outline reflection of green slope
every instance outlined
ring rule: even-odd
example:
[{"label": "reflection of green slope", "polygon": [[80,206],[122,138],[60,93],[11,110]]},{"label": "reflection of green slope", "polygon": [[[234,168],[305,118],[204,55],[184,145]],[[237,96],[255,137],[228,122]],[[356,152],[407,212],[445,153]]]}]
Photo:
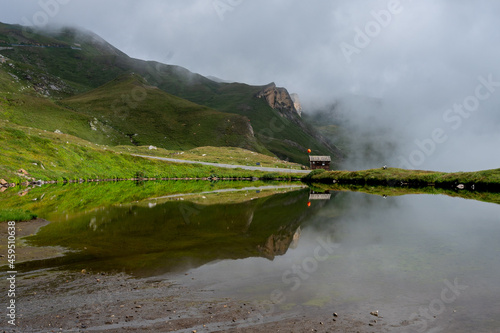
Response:
[{"label": "reflection of green slope", "polygon": [[496,192],[483,192],[463,190],[448,190],[431,186],[418,188],[398,187],[374,186],[348,185],[342,184],[329,185],[325,184],[315,183],[310,185],[313,188],[318,191],[345,191],[360,192],[374,195],[387,196],[395,196],[421,194],[446,195],[452,197],[458,197],[466,199],[486,202],[491,203],[500,204],[500,193]]},{"label": "reflection of green slope", "polygon": [[[238,189],[250,186],[260,186],[277,185],[277,182],[266,182],[258,181],[249,183],[248,181],[222,181],[214,183],[206,181],[166,181],[156,182],[150,181],[137,184],[130,181],[114,182],[92,183],[57,185],[51,185],[27,189],[23,192],[19,192],[13,189],[0,194],[1,209],[28,210],[38,215],[38,217],[54,221],[64,220],[67,214],[75,214],[87,212],[98,208],[112,205],[125,204],[141,200],[180,193],[195,193],[225,189]],[[281,181],[280,185],[288,185]],[[19,197],[19,193],[24,195]]]},{"label": "reflection of green slope", "polygon": [[195,203],[180,201],[167,202],[150,208],[141,206],[113,207],[80,215],[70,220],[52,223],[41,229],[37,235],[27,238],[30,243],[37,246],[62,246],[78,252],[59,259],[32,262],[20,265],[25,269],[65,264],[78,269],[83,268],[104,271],[124,270],[139,275],[152,275],[183,268],[187,266],[198,266],[215,260],[244,258],[254,256],[272,257],[284,253],[292,241],[294,233],[308,215],[307,203],[309,190],[305,189],[234,204],[199,205]]}]

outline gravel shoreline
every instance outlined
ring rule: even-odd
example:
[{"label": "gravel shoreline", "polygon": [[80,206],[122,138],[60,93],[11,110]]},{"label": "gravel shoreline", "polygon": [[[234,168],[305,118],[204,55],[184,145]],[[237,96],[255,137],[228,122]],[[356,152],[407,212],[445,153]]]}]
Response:
[{"label": "gravel shoreline", "polygon": [[285,311],[274,311],[270,314],[262,313],[249,300],[220,297],[212,290],[190,287],[186,281],[191,278],[189,274],[172,275],[168,278],[162,277],[136,279],[121,273],[116,274],[80,272],[42,271],[20,275],[17,286],[18,294],[18,313],[17,326],[13,329],[2,324],[2,330],[9,332],[237,332],[386,332],[389,328],[382,320],[368,315],[357,318],[351,314],[334,316],[331,312],[314,314],[295,310]]}]

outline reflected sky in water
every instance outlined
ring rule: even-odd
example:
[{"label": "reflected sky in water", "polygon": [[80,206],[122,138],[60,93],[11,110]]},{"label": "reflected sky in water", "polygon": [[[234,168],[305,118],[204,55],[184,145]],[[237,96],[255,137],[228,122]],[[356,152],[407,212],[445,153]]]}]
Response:
[{"label": "reflected sky in water", "polygon": [[342,308],[368,312],[377,309],[390,319],[407,320],[417,331],[427,325],[437,327],[454,327],[459,331],[498,329],[500,325],[500,259],[500,205],[435,195],[412,195],[384,198],[368,194],[343,192],[333,194],[331,199],[322,207],[312,201],[310,221],[301,230],[297,247],[271,261],[260,258],[250,258],[233,261],[223,261],[206,265],[191,271],[194,276],[210,283],[214,289],[227,296],[235,293],[265,302],[274,302],[280,309],[290,309],[298,307],[301,311]]}]

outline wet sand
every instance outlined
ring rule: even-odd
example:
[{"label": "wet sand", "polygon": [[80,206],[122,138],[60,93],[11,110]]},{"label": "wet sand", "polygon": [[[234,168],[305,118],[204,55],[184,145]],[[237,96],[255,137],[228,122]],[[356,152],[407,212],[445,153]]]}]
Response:
[{"label": "wet sand", "polygon": [[46,271],[27,274],[18,278],[18,314],[17,327],[13,330],[2,323],[2,329],[9,332],[237,332],[376,332],[401,331],[401,327],[391,327],[384,320],[367,314],[340,313],[334,318],[333,312],[311,313],[301,312],[296,309],[263,313],[251,304],[251,300],[218,297],[214,291],[201,288],[188,287],[183,281],[191,279],[190,275],[172,275],[168,278],[147,278],[137,279],[121,274],[100,274],[84,272],[53,272]]},{"label": "wet sand", "polygon": [[[26,261],[62,256],[64,252],[64,249],[59,247],[45,247],[41,248],[39,247],[35,248],[28,245],[22,238],[23,237],[33,235],[42,227],[50,223],[49,221],[39,218],[31,221],[19,222],[16,223],[16,262],[18,263]],[[3,222],[0,225],[0,238],[2,241],[0,244],[0,254],[2,259],[6,258],[7,250],[7,242],[3,242],[8,238],[7,230],[8,224]]]}]

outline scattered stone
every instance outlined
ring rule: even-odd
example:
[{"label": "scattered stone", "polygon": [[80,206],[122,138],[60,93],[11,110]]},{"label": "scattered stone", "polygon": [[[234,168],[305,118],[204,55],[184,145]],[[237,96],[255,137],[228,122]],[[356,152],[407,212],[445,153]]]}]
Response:
[{"label": "scattered stone", "polygon": [[372,323],[367,324],[370,326],[374,326],[374,324]]},{"label": "scattered stone", "polygon": [[21,170],[20,168],[17,172],[24,175],[28,175],[28,172],[25,170],[21,168]]},{"label": "scattered stone", "polygon": [[86,269],[82,269],[81,272],[82,274],[86,274],[87,270],[86,272]]},{"label": "scattered stone", "polygon": [[371,312],[370,313],[371,315],[379,317],[377,316],[379,316],[378,311],[379,310]]},{"label": "scattered stone", "polygon": [[54,133],[59,134],[64,134],[58,129],[57,128],[54,132]]},{"label": "scattered stone", "polygon": [[338,317],[338,315],[335,311],[333,314],[334,317]]},{"label": "scattered stone", "polygon": [[0,179],[0,185],[3,185],[1,186],[6,185],[9,183],[3,179]]}]

